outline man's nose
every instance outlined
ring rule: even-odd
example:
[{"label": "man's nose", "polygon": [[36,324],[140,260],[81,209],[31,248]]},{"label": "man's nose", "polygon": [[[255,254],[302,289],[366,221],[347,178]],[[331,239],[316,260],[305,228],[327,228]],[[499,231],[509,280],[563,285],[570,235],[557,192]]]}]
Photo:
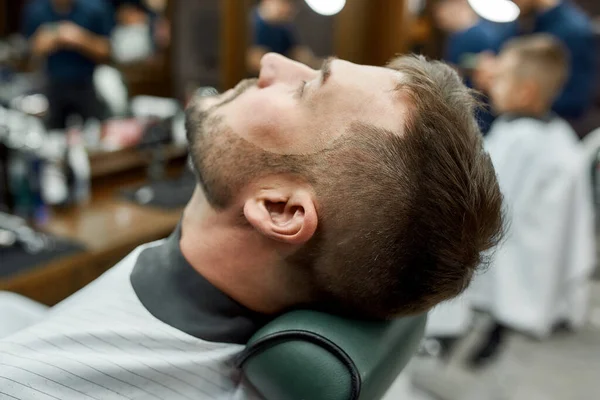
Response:
[{"label": "man's nose", "polygon": [[258,83],[258,88],[264,88],[277,83],[292,83],[312,79],[317,72],[301,63],[294,61],[276,53],[267,53],[262,57]]}]

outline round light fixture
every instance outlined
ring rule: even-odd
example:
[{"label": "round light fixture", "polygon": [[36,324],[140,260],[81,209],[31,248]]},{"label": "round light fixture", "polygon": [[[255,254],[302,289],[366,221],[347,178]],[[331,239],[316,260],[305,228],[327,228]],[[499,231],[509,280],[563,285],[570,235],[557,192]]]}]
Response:
[{"label": "round light fixture", "polygon": [[344,7],[346,3],[346,0],[305,0],[309,7],[314,11],[319,14],[327,16],[331,16],[336,14],[340,12]]},{"label": "round light fixture", "polygon": [[506,23],[514,21],[520,16],[520,9],[516,4],[509,0],[467,0],[472,8],[480,17],[493,22],[502,23]]}]

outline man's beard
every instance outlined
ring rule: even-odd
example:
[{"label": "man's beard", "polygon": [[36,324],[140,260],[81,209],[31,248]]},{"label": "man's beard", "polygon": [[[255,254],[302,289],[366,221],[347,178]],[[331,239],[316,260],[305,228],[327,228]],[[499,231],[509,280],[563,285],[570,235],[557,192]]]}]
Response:
[{"label": "man's beard", "polygon": [[302,174],[306,172],[306,157],[281,155],[268,152],[247,141],[233,131],[216,112],[219,108],[232,101],[247,90],[255,86],[256,80],[247,80],[241,82],[230,95],[216,104],[203,111],[201,103],[188,111],[186,127],[189,142],[191,163],[206,199],[211,206],[218,209],[223,209],[229,206],[240,190],[249,182],[259,177],[273,173],[281,173]]},{"label": "man's beard", "polygon": [[[192,109],[188,110],[188,118],[192,117],[194,120],[195,129],[186,128],[186,134],[189,146],[193,147],[196,141],[196,137],[203,134],[206,126],[206,121],[213,116],[218,109],[231,102],[252,87],[256,86],[257,79],[247,79],[239,82],[232,90],[232,93],[226,96],[227,92],[217,96],[223,97],[218,103],[210,107],[205,108],[201,105],[204,102],[214,98],[215,96],[210,96],[196,99],[197,105]],[[193,112],[193,116],[189,115]]]}]

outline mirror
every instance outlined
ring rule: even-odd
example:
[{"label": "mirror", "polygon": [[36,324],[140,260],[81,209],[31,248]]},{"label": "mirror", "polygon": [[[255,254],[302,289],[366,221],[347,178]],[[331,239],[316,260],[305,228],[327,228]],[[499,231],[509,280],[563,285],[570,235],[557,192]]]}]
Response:
[{"label": "mirror", "polygon": [[186,99],[198,86],[211,86],[221,89],[221,64],[220,60],[221,44],[221,0],[205,0],[203,1],[179,1],[174,5],[173,16],[173,77],[176,96],[180,99]]},{"label": "mirror", "polygon": [[319,68],[324,58],[334,54],[334,17],[345,5],[345,0],[330,0],[326,1],[318,0],[295,1],[291,0],[256,0],[248,12],[249,28],[248,45],[246,61],[247,70],[250,75],[257,75],[260,64],[260,58],[267,52],[274,52],[279,53],[315,68]]}]

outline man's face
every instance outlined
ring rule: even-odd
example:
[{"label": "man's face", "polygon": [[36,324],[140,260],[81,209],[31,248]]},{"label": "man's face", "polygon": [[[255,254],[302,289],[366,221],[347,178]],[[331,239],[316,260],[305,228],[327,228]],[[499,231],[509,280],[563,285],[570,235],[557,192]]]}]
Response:
[{"label": "man's face", "polygon": [[494,78],[490,93],[491,98],[495,111],[500,114],[518,111],[521,105],[523,96],[523,86],[517,76],[518,60],[511,52],[503,52],[498,58],[495,65]]},{"label": "man's face", "polygon": [[278,5],[278,9],[280,17],[283,20],[292,20],[294,17],[296,13],[296,9],[292,1],[290,0],[277,0]]},{"label": "man's face", "polygon": [[442,0],[434,6],[434,15],[437,25],[443,30],[450,33],[459,32],[468,28],[473,25],[473,20],[472,16],[473,12],[470,6],[466,0]]},{"label": "man's face", "polygon": [[272,18],[272,22],[280,23],[284,22],[288,22],[293,20],[296,14],[296,8],[292,0],[263,0],[270,9],[271,12],[269,13]]},{"label": "man's face", "polygon": [[331,148],[335,141],[343,138],[351,124],[356,122],[396,132],[402,131],[404,110],[396,88],[400,79],[400,73],[387,68],[363,66],[336,59],[328,60],[319,72],[277,54],[269,53],[263,57],[259,79],[242,81],[236,88],[215,97],[194,99],[191,109],[193,114],[199,115],[199,128],[192,132],[188,128],[188,134],[197,169],[206,192],[211,192],[211,186],[222,184],[244,174],[250,169],[260,169],[266,161],[273,162],[273,157],[306,156]]}]

